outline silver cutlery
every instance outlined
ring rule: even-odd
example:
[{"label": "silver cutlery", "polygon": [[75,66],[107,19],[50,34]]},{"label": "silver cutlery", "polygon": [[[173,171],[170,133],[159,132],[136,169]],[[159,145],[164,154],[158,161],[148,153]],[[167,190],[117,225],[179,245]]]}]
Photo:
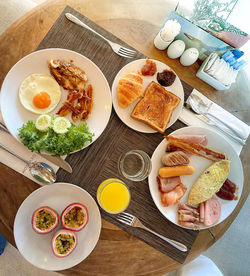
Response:
[{"label": "silver cutlery", "polygon": [[[70,173],[72,173],[72,169],[68,162],[59,157],[53,156],[46,154],[36,153],[38,154],[49,161],[65,170]],[[0,122],[0,130],[1,130],[9,134],[11,134],[10,133],[3,123]]]},{"label": "silver cutlery", "polygon": [[28,165],[31,175],[38,181],[42,183],[49,184],[54,183],[56,179],[56,174],[52,168],[47,164],[43,162],[30,162],[24,159],[9,149],[5,146],[1,144],[0,143],[0,148],[1,148],[14,156]]},{"label": "silver cutlery", "polygon": [[216,122],[214,123],[218,122],[223,125],[228,129],[235,135],[244,140],[246,139],[245,135],[238,130],[235,129],[224,121],[223,121],[215,116],[213,114],[209,113],[209,109],[210,109],[213,103],[206,104],[198,95],[193,94],[192,93],[188,99],[188,101],[191,107],[197,114],[201,114],[205,116],[210,118],[211,121],[211,119]]},{"label": "silver cutlery", "polygon": [[115,53],[123,57],[128,58],[132,58],[135,56],[136,52],[136,51],[126,48],[120,45],[109,40],[97,32],[81,21],[76,17],[73,15],[69,13],[66,13],[65,15],[67,19],[74,23],[91,31],[107,42]]},{"label": "silver cutlery", "polygon": [[211,120],[207,117],[201,114],[195,116],[200,119],[202,121],[214,127],[219,130],[223,133],[230,138],[231,138],[243,145],[245,145],[245,144],[244,140],[243,140],[237,136],[235,136],[219,127],[215,122]]},{"label": "silver cutlery", "polygon": [[159,237],[181,251],[185,252],[189,250],[188,249],[186,246],[179,242],[168,238],[161,235],[143,225],[138,218],[128,213],[123,212],[119,214],[116,217],[117,220],[125,224],[130,226],[144,229]]}]

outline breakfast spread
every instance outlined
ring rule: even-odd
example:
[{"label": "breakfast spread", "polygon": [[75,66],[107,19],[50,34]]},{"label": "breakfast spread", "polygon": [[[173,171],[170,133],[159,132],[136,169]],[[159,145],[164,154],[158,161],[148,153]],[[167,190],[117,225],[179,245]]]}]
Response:
[{"label": "breakfast spread", "polygon": [[52,238],[51,243],[52,250],[55,256],[58,257],[65,257],[71,254],[75,248],[78,242],[77,237],[75,233],[69,230],[63,229],[61,229],[56,232]]},{"label": "breakfast spread", "polygon": [[[90,133],[86,121],[77,126],[70,122],[65,116],[71,112],[72,121],[83,120],[87,120],[91,113],[93,106],[93,88],[91,84],[87,85],[88,79],[86,74],[83,70],[76,66],[71,62],[49,59],[48,64],[52,76],[44,74],[31,74],[22,82],[19,88],[19,98],[21,103],[24,108],[34,113],[43,115],[38,117],[35,123],[30,120],[20,128],[18,136],[25,146],[26,146],[32,151],[44,152],[59,156],[67,154],[80,149],[88,142],[92,141],[93,134]],[[61,98],[61,92],[59,84],[68,91],[67,100],[57,112],[58,116],[51,116],[47,114],[55,109]]]},{"label": "breakfast spread", "polygon": [[61,92],[60,88],[58,84],[53,77],[45,74],[32,74],[24,79],[19,88],[19,98],[22,105],[27,110],[37,114],[43,114],[48,113],[55,109],[59,102],[61,98]]},{"label": "breakfast spread", "polygon": [[166,70],[162,70],[164,71],[162,72],[157,73],[157,81],[163,86],[171,86],[174,82],[176,78],[176,76],[174,72],[170,70],[164,69]]},{"label": "breakfast spread", "polygon": [[51,232],[58,226],[59,222],[59,216],[57,212],[51,208],[47,206],[42,206],[33,212],[32,219],[32,228],[39,234],[46,234]]},{"label": "breakfast spread", "polygon": [[125,108],[137,99],[142,96],[142,92],[143,88],[142,89],[143,80],[140,74],[134,72],[130,72],[120,79],[118,84],[117,91],[118,102],[121,107]]},{"label": "breakfast spread", "polygon": [[[198,229],[202,226],[208,227],[217,223],[221,216],[221,205],[216,196],[228,200],[237,199],[236,194],[237,186],[228,179],[230,168],[230,161],[226,159],[226,155],[215,151],[207,147],[208,140],[205,135],[179,134],[166,136],[167,143],[166,151],[161,158],[162,165],[159,169],[158,174],[156,178],[159,192],[160,192],[160,201],[162,206],[168,207],[176,204],[177,210],[178,224],[184,227],[194,229]],[[182,175],[187,178],[195,172],[195,166],[190,164],[190,159],[193,154],[201,158],[207,159],[213,162],[202,172],[191,186],[186,182],[187,188],[182,182]],[[186,192],[185,200],[181,200]]]},{"label": "breakfast spread", "polygon": [[[53,236],[51,241],[52,249],[53,253],[58,257],[65,257],[72,253],[77,244],[77,236],[73,231],[81,231],[87,224],[89,219],[88,215],[88,211],[85,205],[78,203],[72,203],[65,208],[62,213],[60,218],[63,229],[58,230]],[[32,227],[36,233],[41,234],[47,234],[55,230],[59,223],[59,217],[58,212],[47,206],[43,206],[34,211],[32,218]]]},{"label": "breakfast spread", "polygon": [[172,113],[179,103],[180,102],[180,98],[170,92],[166,90],[160,85],[153,81],[147,86],[143,97],[137,104],[131,114],[131,117],[137,120],[142,121],[161,133],[165,133],[164,132],[170,120]]}]

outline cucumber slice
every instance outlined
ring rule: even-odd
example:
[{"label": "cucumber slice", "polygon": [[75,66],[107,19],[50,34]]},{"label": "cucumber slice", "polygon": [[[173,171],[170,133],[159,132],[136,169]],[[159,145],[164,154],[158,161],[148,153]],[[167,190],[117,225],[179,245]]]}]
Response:
[{"label": "cucumber slice", "polygon": [[37,119],[35,123],[36,128],[41,131],[47,131],[51,126],[51,117],[48,115],[46,114],[42,114],[44,115],[40,115]]},{"label": "cucumber slice", "polygon": [[71,126],[71,125],[70,121],[66,118],[62,117],[58,117],[54,119],[53,129],[56,133],[61,134],[66,133]]}]

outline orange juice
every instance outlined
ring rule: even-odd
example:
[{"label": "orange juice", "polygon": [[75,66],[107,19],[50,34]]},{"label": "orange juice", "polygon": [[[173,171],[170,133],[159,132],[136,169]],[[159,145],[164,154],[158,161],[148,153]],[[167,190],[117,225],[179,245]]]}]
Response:
[{"label": "orange juice", "polygon": [[115,214],[119,213],[125,210],[129,204],[130,200],[130,193],[127,186],[126,187],[125,183],[118,179],[112,178],[111,178],[102,182],[98,188],[97,193],[97,199],[100,206],[106,211],[110,213]]}]

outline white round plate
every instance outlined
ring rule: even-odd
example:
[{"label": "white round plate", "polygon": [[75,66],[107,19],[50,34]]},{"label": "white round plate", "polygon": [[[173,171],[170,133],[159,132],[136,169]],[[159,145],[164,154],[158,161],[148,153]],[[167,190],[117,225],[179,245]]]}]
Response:
[{"label": "white round plate", "polygon": [[[14,236],[17,247],[25,259],[35,266],[47,270],[62,270],[67,269],[76,265],[88,257],[96,245],[99,239],[101,228],[101,217],[98,206],[90,194],[83,189],[73,184],[61,183],[54,183],[56,184],[41,187],[30,194],[22,203],[16,215],[14,223]],[[53,254],[51,246],[51,240],[54,233],[59,229],[63,229],[60,224],[55,230],[47,234],[38,234],[33,230],[31,222],[33,212],[38,208],[42,206],[49,206],[58,212],[59,216],[66,206],[74,202],[78,202],[83,204],[88,208],[89,220],[85,228],[78,232],[76,232],[78,239],[78,243],[75,249],[69,256],[62,258],[57,257]]]},{"label": "white round plate", "polygon": [[[104,75],[101,71],[92,61],[80,54],[71,50],[55,48],[51,48],[34,52],[24,57],[13,66],[5,78],[1,90],[1,111],[5,124],[13,136],[19,140],[18,135],[18,129],[29,120],[35,121],[39,115],[26,110],[19,101],[18,92],[20,85],[25,78],[31,74],[35,73],[50,74],[47,62],[50,59],[60,59],[68,61],[73,60],[74,64],[86,72],[88,79],[88,84],[92,84],[94,92],[93,109],[87,121],[90,132],[95,134],[92,143],[101,135],[108,123],[112,108],[112,102],[110,88],[108,83]],[[54,110],[47,114],[55,114],[60,108],[67,98],[67,92],[61,86],[62,96],[60,102]],[[86,143],[83,148],[87,147],[91,143]],[[68,117],[70,120],[71,116],[69,113]]]},{"label": "white round plate", "polygon": [[[112,87],[112,93],[113,105],[116,112],[119,118],[129,127],[137,131],[145,133],[154,133],[158,132],[146,124],[137,120],[133,119],[130,115],[132,112],[135,106],[141,99],[138,99],[132,103],[126,108],[122,108],[119,104],[117,98],[117,88],[119,80],[125,75],[132,71],[139,72],[146,63],[146,59],[139,59],[129,63],[122,68],[118,73],[115,78]],[[183,87],[179,78],[175,72],[176,78],[174,82],[171,86],[163,87],[177,96],[181,99],[180,103],[174,111],[167,126],[167,128],[174,124],[178,118],[181,112],[183,106],[184,100],[184,94]],[[143,80],[143,92],[151,81],[158,83],[156,78],[158,72],[161,72],[166,69],[170,69],[174,72],[170,67],[163,63],[157,60],[149,59],[156,63],[157,71],[154,76],[142,76]]]},{"label": "white round plate", "polygon": [[[231,145],[220,135],[215,132],[205,128],[195,127],[190,126],[179,129],[170,134],[199,134],[206,135],[208,142],[207,146],[216,151],[224,153],[231,162],[230,172],[228,178],[236,184],[239,188],[237,195],[238,195],[238,200],[224,200],[218,197],[217,198],[221,205],[221,216],[219,221],[215,224],[209,227],[201,226],[201,229],[209,228],[218,224],[224,220],[231,214],[238,203],[243,188],[244,180],[243,170],[240,158],[239,157]],[[161,159],[165,152],[166,151],[167,141],[164,139],[155,150],[151,158],[152,164],[152,170],[149,176],[149,187],[151,195],[155,204],[159,210],[168,220],[181,227],[178,223],[177,204],[167,207],[162,207],[160,199],[160,193],[156,179],[159,170],[162,166]],[[183,203],[187,203],[188,194],[192,186],[201,174],[213,162],[195,155],[190,156],[190,163],[195,169],[194,175],[189,175],[181,176],[181,181],[187,189],[186,192],[179,202]]]}]

